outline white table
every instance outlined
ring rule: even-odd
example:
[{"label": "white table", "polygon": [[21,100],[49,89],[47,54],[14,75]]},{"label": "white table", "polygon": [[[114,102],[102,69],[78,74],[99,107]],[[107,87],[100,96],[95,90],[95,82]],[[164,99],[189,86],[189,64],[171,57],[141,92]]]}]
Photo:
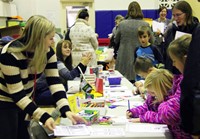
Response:
[{"label": "white table", "polygon": [[[125,139],[162,139],[170,139],[171,137],[169,131],[163,132],[150,132],[146,131],[138,132],[128,132],[125,130],[126,126],[125,124],[119,125],[94,125],[96,124],[92,125],[92,128],[98,129],[99,128],[123,128],[125,132],[125,135],[121,136],[110,136],[104,135],[98,136],[100,135],[84,136],[64,137],[60,137],[59,139],[86,139],[84,138],[93,139],[100,139],[98,138],[107,139],[112,139],[110,138],[120,139],[124,138]],[[125,115],[127,108],[128,107],[120,106],[113,109],[108,108],[107,111],[106,115],[111,116],[109,115],[123,116]],[[115,75],[118,75],[122,77],[121,83],[122,87],[123,85],[128,87],[129,89],[133,90],[134,88],[132,84],[117,71],[116,70]],[[61,118],[60,124],[65,125],[69,125],[72,123],[66,118]],[[136,96],[130,101],[143,101],[141,97]],[[148,123],[143,123],[144,125],[148,125]],[[132,124],[136,124],[134,123],[129,123]]]}]

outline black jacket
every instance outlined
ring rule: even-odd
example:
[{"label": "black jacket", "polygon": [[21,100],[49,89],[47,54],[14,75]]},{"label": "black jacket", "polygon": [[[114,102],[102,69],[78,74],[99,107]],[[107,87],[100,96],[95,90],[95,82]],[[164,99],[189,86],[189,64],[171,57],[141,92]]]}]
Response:
[{"label": "black jacket", "polygon": [[164,35],[164,39],[165,41],[162,45],[163,57],[163,61],[166,69],[170,70],[173,74],[180,74],[180,72],[173,66],[172,61],[168,55],[167,53],[167,49],[170,43],[174,40],[176,32],[176,31],[180,31],[186,33],[192,34],[194,32],[195,28],[197,25],[197,23],[194,23],[190,25],[184,26],[183,27],[177,26],[173,23],[169,25],[167,30]]},{"label": "black jacket", "polygon": [[187,56],[187,58],[184,69],[184,77],[181,84],[181,99],[180,104],[181,124],[182,128],[187,132],[194,135],[200,135],[200,24],[198,24],[193,31],[192,35],[192,39]]}]

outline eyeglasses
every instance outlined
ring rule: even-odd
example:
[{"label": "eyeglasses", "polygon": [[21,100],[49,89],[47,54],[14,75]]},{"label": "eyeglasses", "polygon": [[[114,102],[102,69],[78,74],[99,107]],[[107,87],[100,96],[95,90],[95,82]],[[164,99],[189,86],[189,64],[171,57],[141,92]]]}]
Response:
[{"label": "eyeglasses", "polygon": [[173,14],[174,19],[176,16],[177,18],[181,16],[181,15],[185,13],[176,13],[178,14]]}]

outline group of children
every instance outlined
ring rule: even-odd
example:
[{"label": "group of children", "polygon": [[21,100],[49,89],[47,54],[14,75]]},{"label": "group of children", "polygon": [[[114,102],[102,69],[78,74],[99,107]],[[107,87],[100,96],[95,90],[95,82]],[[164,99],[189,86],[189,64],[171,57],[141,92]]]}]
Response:
[{"label": "group of children", "polygon": [[[138,57],[136,60],[135,65],[136,73],[140,75],[145,78],[144,86],[141,82],[136,82],[138,89],[145,88],[147,92],[147,98],[144,104],[135,108],[128,110],[126,114],[128,118],[134,118],[130,121],[137,122],[143,122],[163,124],[167,124],[171,132],[173,137],[177,139],[177,138],[186,139],[193,137],[189,134],[184,132],[180,127],[180,97],[181,91],[180,86],[183,76],[181,75],[174,75],[166,69],[156,69],[148,58]],[[190,45],[191,39],[191,35],[183,35],[183,36],[171,42],[167,50],[169,55],[173,62],[173,65],[182,73],[183,73],[185,61],[187,56],[188,49]]]}]

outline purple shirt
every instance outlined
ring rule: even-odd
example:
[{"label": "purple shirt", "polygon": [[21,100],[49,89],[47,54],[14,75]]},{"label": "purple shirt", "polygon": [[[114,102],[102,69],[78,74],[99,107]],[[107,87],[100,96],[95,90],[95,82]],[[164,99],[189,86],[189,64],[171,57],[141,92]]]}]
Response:
[{"label": "purple shirt", "polygon": [[169,129],[171,132],[173,137],[177,139],[188,139],[193,138],[188,134],[184,132],[184,131],[180,129],[180,95],[181,91],[180,89],[180,85],[179,85],[182,80],[183,76],[181,75],[175,75],[173,81],[173,85],[172,89],[167,93],[170,94],[163,99],[165,100],[160,103],[153,103],[155,99],[155,97],[149,95],[148,94],[147,99],[144,104],[135,108],[130,109],[130,113],[131,112],[133,116],[131,117],[136,118],[140,117],[140,122],[153,123],[163,124],[167,124]]}]

